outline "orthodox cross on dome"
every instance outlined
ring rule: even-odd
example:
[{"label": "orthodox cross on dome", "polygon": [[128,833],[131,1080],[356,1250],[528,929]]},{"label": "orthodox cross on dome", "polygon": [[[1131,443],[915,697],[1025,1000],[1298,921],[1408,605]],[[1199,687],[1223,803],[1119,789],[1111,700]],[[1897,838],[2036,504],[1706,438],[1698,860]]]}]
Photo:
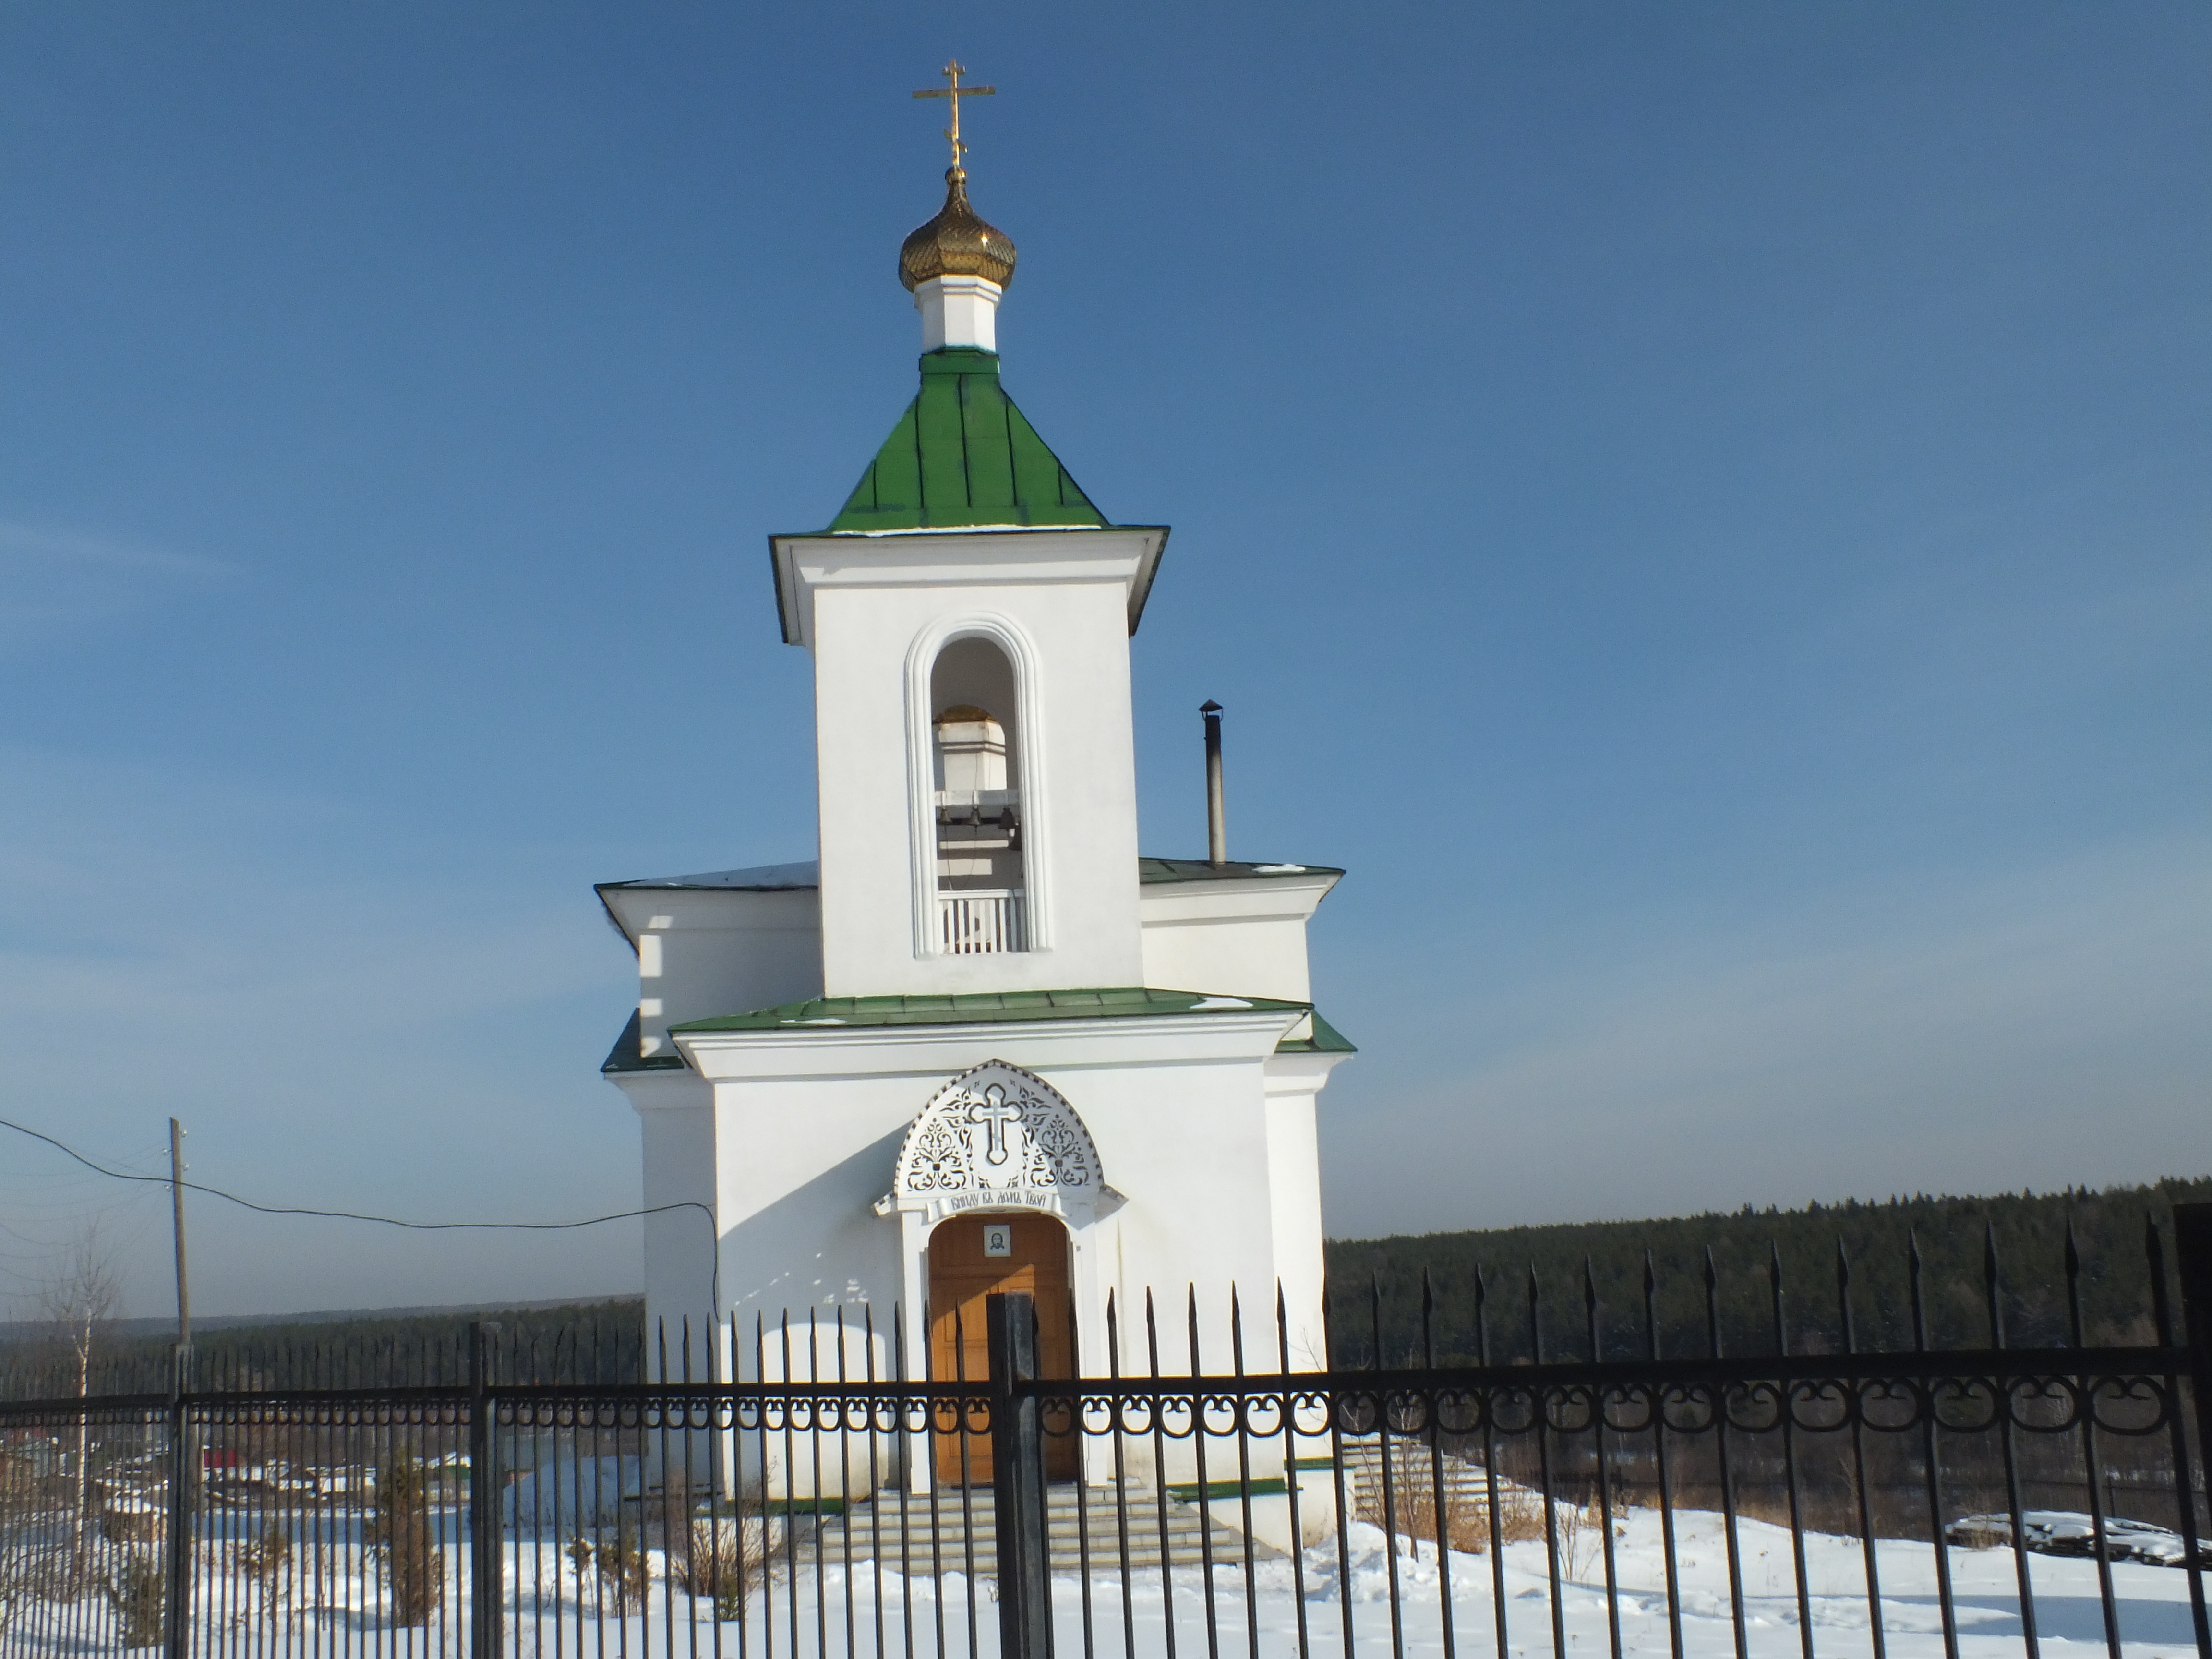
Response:
[{"label": "orthodox cross on dome", "polygon": [[949,87],[914,91],[912,96],[916,99],[948,99],[950,102],[950,125],[944,135],[951,143],[952,168],[961,170],[961,159],[966,147],[960,138],[960,99],[964,95],[994,95],[996,88],[990,86],[962,86],[961,78],[968,70],[955,59],[948,61],[941,73],[950,82]]}]

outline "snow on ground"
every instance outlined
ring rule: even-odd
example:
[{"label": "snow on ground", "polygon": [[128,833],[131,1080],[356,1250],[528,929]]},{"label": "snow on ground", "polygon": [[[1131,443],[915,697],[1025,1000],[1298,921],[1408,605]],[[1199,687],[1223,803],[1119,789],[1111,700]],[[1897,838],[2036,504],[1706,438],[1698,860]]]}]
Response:
[{"label": "snow on ground", "polygon": [[[1740,1520],[1737,1530],[1747,1649],[1753,1656],[1802,1655],[1791,1539],[1786,1528]],[[1718,1514],[1680,1510],[1675,1521],[1684,1650],[1698,1656],[1734,1654],[1725,1528]],[[1815,1652],[1846,1659],[1871,1655],[1865,1552],[1856,1539],[1807,1534],[1806,1576]],[[2021,1653],[2022,1628],[2014,1558],[2008,1550],[1948,1550],[1961,1655]],[[1875,1552],[1887,1653],[1896,1659],[1918,1659],[1943,1653],[1933,1550],[1905,1540],[1880,1540]],[[1623,1651],[1666,1654],[1670,1649],[1662,1536],[1656,1511],[1629,1510],[1614,1544]],[[2135,1656],[2195,1653],[2186,1572],[2125,1562],[2112,1569],[2122,1638]],[[2105,1642],[2095,1562],[2033,1555],[2029,1559],[2039,1632],[2045,1644]],[[1512,1654],[1548,1655],[1553,1643],[1544,1544],[1509,1544],[1504,1553],[1508,1646]],[[1610,1650],[1603,1564],[1594,1539],[1565,1562],[1561,1610],[1569,1653],[1601,1654]],[[1449,1564],[1455,1630],[1462,1652],[1495,1651],[1492,1565],[1487,1558],[1454,1554]],[[1401,1540],[1398,1571],[1407,1651],[1441,1653],[1439,1571],[1432,1549],[1418,1564],[1406,1559]],[[1387,1642],[1387,1558],[1379,1530],[1355,1524],[1349,1537],[1354,1612],[1380,1613]],[[1307,1562],[1334,1572],[1334,1544],[1308,1552]],[[1370,1646],[1355,1622],[1357,1646]]]},{"label": "snow on ground", "polygon": [[[1263,1655],[1297,1651],[1300,1607],[1311,1652],[1344,1653],[1346,1607],[1358,1659],[1387,1659],[1395,1652],[1389,1595],[1391,1559],[1380,1528],[1355,1522],[1341,1564],[1334,1539],[1306,1552],[1303,1561],[1261,1563],[1249,1612],[1241,1566],[1216,1568],[1212,1603],[1218,1650],[1231,1656],[1250,1651],[1249,1617],[1256,1619]],[[829,1653],[846,1653],[848,1611],[853,1654],[874,1659],[878,1605],[885,1655],[906,1653],[906,1584],[887,1569],[879,1582],[871,1564],[823,1565],[818,1600],[803,1545],[799,1580],[772,1586],[773,1615],[749,1597],[744,1651],[811,1656],[826,1627]],[[1136,1659],[1165,1659],[1170,1602],[1179,1656],[1208,1652],[1204,1575],[1180,1569],[1164,1591],[1157,1570],[1133,1572],[1126,1617],[1119,1571],[1103,1567],[1091,1577],[1091,1644],[1084,1643],[1082,1580],[1061,1575],[1054,1583],[1056,1656],[1121,1656],[1132,1624]],[[1675,1536],[1686,1659],[1734,1659],[1725,1526],[1717,1513],[1677,1511]],[[1738,1537],[1747,1650],[1753,1659],[1802,1659],[1794,1562],[1787,1528],[1740,1520]],[[1856,1539],[1808,1534],[1806,1577],[1816,1656],[1872,1659],[1864,1550]],[[2014,1560],[2009,1551],[1952,1548],[1948,1551],[1961,1659],[2024,1652]],[[1630,1510],[1621,1517],[1614,1559],[1623,1652],[1667,1656],[1671,1647],[1661,1521],[1656,1510]],[[1933,1551],[1926,1544],[1881,1540],[1875,1552],[1888,1659],[1940,1659],[1944,1651]],[[2112,1568],[2120,1630],[2128,1659],[2195,1654],[2187,1571],[2125,1562]],[[2039,1634],[2046,1654],[2105,1649],[2097,1570],[2094,1560],[2029,1557]],[[1546,1548],[1538,1541],[1508,1545],[1504,1553],[1507,1646],[1512,1659],[1545,1659],[1553,1650]],[[1600,1541],[1587,1534],[1563,1569],[1561,1613],[1568,1655],[1601,1659],[1611,1650]],[[1442,1571],[1432,1546],[1411,1557],[1401,1537],[1396,1558],[1400,1638],[1407,1656],[1443,1656]],[[1455,1651],[1475,1659],[1496,1654],[1492,1565],[1488,1557],[1454,1553],[1448,1565]],[[946,1654],[969,1653],[969,1584],[951,1573],[940,1586],[919,1577],[911,1585],[914,1652],[934,1656],[941,1607]],[[997,1654],[997,1607],[986,1582],[974,1594],[976,1654]],[[556,1648],[550,1620],[539,1634],[526,1612],[510,1650],[525,1659]],[[698,1652],[737,1655],[738,1626],[724,1623],[717,1648],[702,1619]],[[657,1605],[647,1620],[630,1620],[629,1640],[665,1641]],[[560,1650],[578,1652],[573,1607]],[[677,1650],[688,1656],[690,1632],[678,1631]]]},{"label": "snow on ground", "polygon": [[[1389,1598],[1390,1559],[1380,1528],[1354,1524],[1341,1570],[1334,1540],[1305,1553],[1303,1601],[1291,1562],[1261,1564],[1250,1606],[1263,1655],[1297,1652],[1301,1606],[1310,1651],[1342,1654],[1349,1607],[1352,1650],[1362,1659],[1387,1659],[1395,1652]],[[1747,1650],[1753,1659],[1802,1659],[1791,1540],[1786,1528],[1745,1520],[1737,1526]],[[1681,1510],[1675,1518],[1683,1645],[1686,1659],[1734,1659],[1724,1523],[1718,1515]],[[1815,1655],[1871,1659],[1864,1553],[1856,1540],[1814,1534],[1806,1537],[1806,1574]],[[1951,1549],[1949,1553],[1961,1659],[2024,1652],[2014,1559],[2008,1551]],[[1940,1659],[1944,1651],[1932,1549],[1900,1540],[1881,1540],[1875,1550],[1887,1652],[1893,1659]],[[1660,1517],[1638,1510],[1625,1515],[1614,1548],[1623,1652],[1666,1656],[1671,1650]],[[2123,1562],[2112,1569],[2120,1630],[2129,1659],[2195,1654],[2187,1571]],[[2030,1567],[2039,1636],[2046,1654],[2105,1648],[2095,1562],[2032,1555]],[[1507,1648],[1513,1659],[1545,1659],[1553,1650],[1545,1547],[1540,1541],[1508,1546],[1504,1553]],[[1091,1648],[1083,1642],[1081,1581],[1071,1575],[1054,1580],[1057,1656],[1123,1654],[1126,1626],[1118,1572],[1093,1572]],[[1441,1571],[1432,1547],[1412,1559],[1401,1538],[1396,1564],[1401,1640],[1407,1656],[1443,1656]],[[1568,1656],[1610,1653],[1603,1567],[1595,1539],[1567,1563],[1560,1608]],[[1497,1652],[1492,1561],[1455,1553],[1448,1564],[1455,1651],[1474,1659]],[[1167,1601],[1157,1571],[1134,1573],[1128,1601],[1139,1659],[1164,1659]],[[1207,1653],[1204,1577],[1196,1570],[1176,1571],[1171,1594],[1178,1655]],[[1214,1620],[1220,1653],[1250,1651],[1242,1567],[1215,1570]],[[794,1646],[787,1592],[776,1612],[778,1652],[815,1652],[816,1605],[802,1594]],[[854,1569],[855,1654],[874,1656],[874,1582],[869,1568]],[[947,1652],[967,1652],[965,1583],[946,1579]],[[843,1653],[845,1601],[842,1567],[823,1572],[831,1651]],[[935,1653],[934,1602],[927,1580],[915,1583],[916,1652]],[[885,1651],[905,1651],[896,1575],[885,1574]],[[977,1652],[996,1654],[996,1610],[986,1590],[977,1596]],[[726,1629],[721,1653],[734,1652],[733,1632]],[[748,1650],[760,1651],[757,1615]]]},{"label": "snow on ground", "polygon": [[[1498,1644],[1491,1558],[1398,1546],[1395,1559],[1399,1617],[1394,1637],[1390,1589],[1394,1559],[1378,1528],[1355,1522],[1341,1560],[1333,1539],[1291,1560],[1261,1563],[1248,1601],[1241,1565],[1217,1567],[1211,1599],[1215,1640],[1208,1642],[1206,1583],[1200,1570],[1133,1571],[1126,1599],[1118,1569],[1100,1565],[1089,1581],[1090,1643],[1084,1640],[1085,1583],[1072,1574],[1054,1580],[1057,1659],[1166,1659],[1170,1615],[1178,1658],[1251,1652],[1253,1622],[1261,1654],[1297,1653],[1302,1619],[1310,1652],[1339,1655],[1361,1658],[1443,1659],[1447,1606],[1458,1655],[1492,1659]],[[802,1542],[797,1574],[750,1592],[742,1625],[654,1577],[641,1607],[618,1608],[611,1585],[544,1540],[507,1545],[509,1659],[692,1658],[904,1655],[997,1655],[997,1608],[989,1581],[913,1579],[866,1562],[814,1565]],[[356,1547],[312,1552],[274,1591],[224,1589],[204,1578],[194,1646],[199,1654],[465,1654],[459,1547],[450,1547],[447,1600],[428,1632],[391,1626],[381,1587]],[[1675,1514],[1682,1644],[1686,1659],[1735,1659],[1724,1523],[1711,1512]],[[1865,1552],[1852,1538],[1808,1534],[1804,1542],[1814,1650],[1819,1659],[1872,1659]],[[1790,1534],[1747,1519],[1737,1524],[1749,1659],[1802,1659]],[[2023,1654],[2023,1628],[2011,1552],[1956,1547],[1948,1550],[1961,1659]],[[1944,1651],[1933,1553],[1927,1544],[1882,1540],[1875,1551],[1887,1659],[1940,1659]],[[2111,1571],[2126,1659],[2194,1654],[2189,1571],[2121,1561]],[[1621,1515],[1614,1548],[1623,1652],[1667,1656],[1671,1647],[1661,1521],[1656,1510]],[[2037,1625],[2046,1655],[2102,1652],[2105,1637],[2094,1560],[2030,1556]],[[1553,1619],[1541,1540],[1509,1545],[1502,1554],[1507,1650],[1511,1659],[1550,1659]],[[1568,1659],[1605,1659],[1611,1649],[1600,1540],[1585,1530],[1563,1559],[1559,1613]],[[20,1619],[0,1645],[26,1655],[118,1651],[68,1620]]]}]

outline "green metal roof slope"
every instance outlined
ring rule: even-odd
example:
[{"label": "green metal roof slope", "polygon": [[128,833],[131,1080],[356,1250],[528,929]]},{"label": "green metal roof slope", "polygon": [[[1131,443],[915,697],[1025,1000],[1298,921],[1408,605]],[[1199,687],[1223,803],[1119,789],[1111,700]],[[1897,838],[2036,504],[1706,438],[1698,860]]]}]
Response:
[{"label": "green metal roof slope", "polygon": [[1345,870],[1332,866],[1278,863],[1228,862],[1218,866],[1206,860],[1139,857],[1139,877],[1140,886],[1225,880],[1269,879],[1306,875],[1342,878]]},{"label": "green metal roof slope", "polygon": [[945,348],[921,357],[921,387],[828,531],[831,532],[995,526],[1104,527],[1106,520],[1000,386],[998,355],[970,348]]},{"label": "green metal roof slope", "polygon": [[684,1068],[685,1063],[680,1055],[673,1053],[644,1055],[641,1045],[641,1018],[634,1009],[624,1029],[600,1068],[604,1073]]},{"label": "green metal roof slope", "polygon": [[[675,1034],[853,1027],[927,1026],[1250,1012],[1306,1012],[1310,1018],[1310,1036],[1282,1039],[1275,1052],[1353,1053],[1357,1049],[1306,1003],[1139,988],[1001,993],[889,995],[818,999],[738,1015],[691,1020],[669,1028]],[[642,1060],[636,1055],[637,1018],[635,1014],[603,1071],[643,1070],[669,1062],[658,1056]]]},{"label": "green metal roof slope", "polygon": [[865,996],[817,1000],[732,1016],[692,1020],[669,1028],[679,1034],[812,1027],[929,1025],[1249,1012],[1309,1012],[1310,1004],[1259,998],[1232,997],[1143,988],[1117,988]]},{"label": "green metal roof slope", "polygon": [[1317,1011],[1310,1018],[1311,1036],[1303,1038],[1285,1038],[1278,1043],[1276,1053],[1329,1053],[1349,1054],[1357,1052],[1356,1047],[1325,1020]]}]

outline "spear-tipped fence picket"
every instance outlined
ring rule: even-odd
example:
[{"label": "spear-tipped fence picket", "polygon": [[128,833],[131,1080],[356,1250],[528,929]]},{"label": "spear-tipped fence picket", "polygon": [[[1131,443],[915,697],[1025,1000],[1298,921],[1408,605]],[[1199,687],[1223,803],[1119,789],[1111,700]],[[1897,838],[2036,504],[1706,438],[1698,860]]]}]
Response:
[{"label": "spear-tipped fence picket", "polygon": [[[1178,1656],[1666,1654],[1672,1659],[1918,1659],[2101,1644],[2109,1656],[2211,1650],[2203,1449],[2212,1403],[2212,1206],[2183,1206],[2146,1234],[2152,1342],[2087,1346],[2080,1312],[2082,1260],[2066,1241],[2070,1346],[2011,1347],[1994,1238],[1984,1249],[1985,1346],[1932,1348],[1917,1248],[1906,1263],[1911,1348],[1863,1352],[1850,1264],[1839,1251],[1828,1284],[1843,1341],[1805,1352],[1780,1255],[1766,1263],[1771,1352],[1724,1352],[1718,1272],[1707,1258],[1702,1340],[1661,1328],[1657,1276],[1646,1266],[1638,1351],[1609,1354],[1595,1274],[1585,1270],[1577,1309],[1549,1309],[1537,1276],[1477,1275],[1469,1305],[1446,1307],[1423,1285],[1419,1352],[1386,1366],[1380,1287],[1336,1296],[1336,1346],[1364,1348],[1369,1364],[1296,1370],[1282,1301],[1255,1320],[1230,1292],[1226,1352],[1203,1351],[1198,1297],[1104,1310],[1105,1376],[1042,1378],[1030,1298],[991,1298],[988,1377],[909,1376],[904,1314],[847,1307],[617,1340],[517,1340],[480,1325],[465,1344],[376,1352],[276,1349],[198,1375],[181,1352],[161,1387],[0,1401],[0,1659],[163,1649],[166,1659],[625,1659]],[[1472,1364],[1436,1362],[1445,1322]]]}]

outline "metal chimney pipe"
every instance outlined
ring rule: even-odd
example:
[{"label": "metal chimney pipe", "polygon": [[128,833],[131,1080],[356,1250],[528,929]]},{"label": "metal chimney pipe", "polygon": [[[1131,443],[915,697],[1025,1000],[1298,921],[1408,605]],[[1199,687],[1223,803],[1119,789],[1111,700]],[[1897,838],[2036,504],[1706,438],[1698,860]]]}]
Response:
[{"label": "metal chimney pipe", "polygon": [[1227,864],[1222,763],[1221,705],[1209,700],[1200,709],[1204,717],[1210,865],[1218,868]]}]

